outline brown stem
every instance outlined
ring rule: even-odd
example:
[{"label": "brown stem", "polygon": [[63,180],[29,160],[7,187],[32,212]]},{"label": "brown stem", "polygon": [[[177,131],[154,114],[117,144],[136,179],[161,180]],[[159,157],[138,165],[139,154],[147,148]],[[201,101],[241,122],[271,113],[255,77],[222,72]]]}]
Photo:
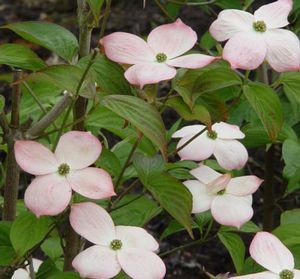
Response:
[{"label": "brown stem", "polygon": [[[19,83],[14,83],[12,91],[12,106],[10,126],[11,126],[9,133],[7,136],[7,161],[6,178],[4,188],[4,197],[3,216],[3,220],[14,220],[16,213],[16,206],[18,194],[19,178],[20,174],[20,170],[15,158],[14,149],[15,139],[18,133],[19,129],[19,115],[21,95],[21,87]],[[22,77],[22,71],[16,70],[14,73],[14,82],[20,80]]]},{"label": "brown stem", "polygon": [[263,230],[266,231],[270,231],[273,229],[274,223],[274,216],[273,207],[275,203],[274,186],[274,171],[275,149],[273,144],[266,153],[265,160],[265,171],[264,186],[263,199],[264,203],[263,220]]}]

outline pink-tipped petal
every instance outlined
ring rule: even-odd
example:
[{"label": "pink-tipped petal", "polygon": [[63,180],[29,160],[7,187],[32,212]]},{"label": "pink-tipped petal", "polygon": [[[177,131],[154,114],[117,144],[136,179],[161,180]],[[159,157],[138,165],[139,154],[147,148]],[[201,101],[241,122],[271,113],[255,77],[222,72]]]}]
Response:
[{"label": "pink-tipped petal", "polygon": [[192,48],[195,44],[197,40],[197,35],[195,31],[191,28],[185,24],[178,18],[174,23],[161,25],[151,31],[148,37],[147,41],[149,46],[153,49],[156,54],[161,53],[166,54],[168,59],[171,59],[185,53]]},{"label": "pink-tipped petal", "polygon": [[300,279],[300,270],[295,269],[293,270],[294,276],[295,279]]},{"label": "pink-tipped petal", "polygon": [[148,233],[145,229],[139,227],[127,226],[116,226],[116,239],[118,239],[122,241],[122,249],[133,248],[138,248],[148,250],[153,252],[158,250],[159,246],[157,242],[152,235]]},{"label": "pink-tipped petal", "polygon": [[105,279],[112,278],[118,274],[121,270],[120,266],[117,259],[117,253],[109,248],[97,245],[95,245],[79,253],[74,259],[72,264],[75,270],[79,272],[81,277],[83,278],[100,279],[98,278]]},{"label": "pink-tipped petal", "polygon": [[236,140],[220,140],[216,139],[217,142],[215,146],[214,155],[216,158],[220,166],[227,170],[240,169],[245,165],[248,159],[248,154],[247,150],[244,146],[243,144]]},{"label": "pink-tipped petal", "polygon": [[137,279],[160,279],[164,278],[166,272],[166,268],[164,263],[159,256],[154,253],[150,251],[134,248],[127,248],[125,249],[121,249],[118,253],[118,259],[121,266],[125,273],[132,278]]},{"label": "pink-tipped petal", "polygon": [[252,25],[254,21],[253,15],[247,12],[238,10],[228,9],[223,11],[219,14],[217,19],[211,25],[209,29],[210,34],[218,41],[224,41],[228,39],[241,32],[246,32],[252,30]]},{"label": "pink-tipped petal", "polygon": [[42,175],[52,173],[57,171],[58,167],[58,163],[54,155],[51,151],[41,144],[37,142],[31,141],[27,141],[19,140],[14,144],[14,149],[16,160],[19,166],[25,171],[31,174],[38,175]]},{"label": "pink-tipped petal", "polygon": [[240,276],[229,277],[231,278],[240,279],[278,279],[278,274],[272,273],[274,272],[266,271],[264,272],[263,272],[252,274]]},{"label": "pink-tipped petal", "polygon": [[84,169],[74,171],[69,174],[67,178],[73,190],[86,197],[93,199],[102,199],[110,197],[116,194],[114,192],[113,183],[111,177],[106,171],[102,169],[89,167]]},{"label": "pink-tipped petal", "polygon": [[[206,159],[210,157],[214,151],[216,142],[208,137],[206,132],[205,132],[193,140],[182,149],[178,152],[178,154],[181,158],[183,160],[188,160],[201,161]],[[178,142],[177,147],[178,149],[191,139],[195,135],[191,135],[183,138]]]},{"label": "pink-tipped petal", "polygon": [[25,192],[24,200],[27,207],[32,212],[38,217],[45,215],[53,216],[63,212],[68,205],[70,201],[72,193],[71,188],[69,184],[65,178],[58,175],[59,174],[54,173],[54,174],[45,175],[36,177],[31,183],[28,187]]},{"label": "pink-tipped petal", "polygon": [[278,72],[291,71],[295,71],[299,70],[300,66],[300,46],[298,37],[292,32],[288,30],[279,29],[269,30],[271,31],[266,32],[265,39],[266,37],[267,50],[266,59],[272,68]]},{"label": "pink-tipped petal", "polygon": [[293,4],[293,0],[280,0],[269,4],[261,6],[258,10],[255,11],[254,16],[256,21],[264,21],[269,29],[272,28],[280,28],[285,26],[289,24],[288,20],[288,16],[292,9]]},{"label": "pink-tipped petal", "polygon": [[294,259],[292,253],[282,243],[278,238],[270,233],[266,232],[258,232],[252,241],[249,249],[251,257],[259,264],[268,270],[278,274],[283,270],[287,269],[292,271],[294,267]]},{"label": "pink-tipped petal", "polygon": [[247,70],[253,70],[259,67],[263,62],[265,58],[267,50],[266,44],[262,35],[251,31],[247,32],[239,33],[232,37],[226,44],[223,51],[223,59],[227,60],[231,65],[231,67],[235,69],[235,68]]},{"label": "pink-tipped petal", "polygon": [[191,174],[201,182],[205,184],[207,184],[213,181],[222,175],[211,168],[203,164],[199,164],[199,167],[194,169],[190,171]]},{"label": "pink-tipped petal", "polygon": [[61,136],[55,151],[55,155],[59,163],[65,163],[69,165],[71,169],[80,169],[85,168],[94,163],[98,158],[102,150],[102,146],[99,140],[93,135],[89,132],[74,131],[70,131]]},{"label": "pink-tipped petal", "polygon": [[257,191],[257,190],[263,181],[263,180],[253,175],[249,175],[247,176],[237,177],[231,179],[226,188],[226,192],[233,195],[240,196],[244,196],[252,194]]},{"label": "pink-tipped petal", "polygon": [[241,197],[237,197],[229,194],[225,194],[216,197],[213,201],[211,207],[211,211],[212,215],[217,222],[223,225],[229,226],[233,226],[238,228],[251,219],[253,215],[253,210],[249,202],[248,198]]},{"label": "pink-tipped petal", "polygon": [[101,207],[93,203],[89,202],[85,202],[81,203],[73,204],[71,208],[70,219],[71,225],[75,231],[89,241],[96,244],[107,246],[109,246],[110,242],[115,239],[115,229],[114,224],[109,214]]},{"label": "pink-tipped petal", "polygon": [[188,54],[190,55],[186,55],[182,56],[166,61],[166,65],[167,64],[171,66],[184,68],[193,69],[197,69],[206,66],[216,60],[216,57],[200,54]]},{"label": "pink-tipped petal", "polygon": [[151,84],[155,84],[161,81],[168,80],[172,79],[176,74],[176,69],[167,65],[163,63],[145,63],[143,64],[138,64],[134,65],[127,69],[125,73],[125,77],[128,81],[131,84],[140,86],[142,89],[144,85]]},{"label": "pink-tipped petal", "polygon": [[182,128],[175,132],[172,136],[172,138],[180,138],[191,135],[195,135],[201,131],[204,130],[206,126],[202,125],[189,125],[191,126],[186,126]]},{"label": "pink-tipped petal", "polygon": [[234,125],[223,122],[219,122],[212,125],[212,130],[214,130],[217,134],[218,138],[223,139],[242,139],[246,136],[245,135],[240,129],[237,125]]},{"label": "pink-tipped petal", "polygon": [[188,189],[191,192],[193,200],[193,204],[192,213],[199,213],[204,212],[210,209],[211,204],[215,196],[207,194],[206,186],[200,182],[196,180],[187,180],[189,181],[184,181],[183,183]]},{"label": "pink-tipped petal", "polygon": [[104,47],[106,56],[110,59],[116,62],[126,64],[134,64],[146,62],[151,62],[156,61],[155,54],[144,40],[137,36],[129,33],[121,32],[116,32],[104,37],[100,42]]}]

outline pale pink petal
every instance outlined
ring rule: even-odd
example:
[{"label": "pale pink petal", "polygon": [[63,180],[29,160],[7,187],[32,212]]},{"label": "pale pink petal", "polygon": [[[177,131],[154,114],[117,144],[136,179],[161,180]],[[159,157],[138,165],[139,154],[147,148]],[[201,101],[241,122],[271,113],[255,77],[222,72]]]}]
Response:
[{"label": "pale pink petal", "polygon": [[145,85],[150,84],[154,84],[164,80],[169,80],[176,76],[176,69],[167,65],[163,63],[145,63],[143,64],[138,64],[134,65],[127,69],[125,73],[125,77],[131,84],[140,86],[141,89]]},{"label": "pale pink petal", "polygon": [[196,180],[187,180],[189,181],[184,181],[183,183],[188,189],[191,192],[193,200],[193,204],[192,213],[199,213],[204,212],[210,209],[211,204],[215,196],[208,194],[206,190],[206,186],[200,182]]},{"label": "pale pink petal", "polygon": [[227,170],[237,169],[241,169],[246,163],[248,159],[248,154],[247,150],[244,146],[243,144],[236,140],[221,140],[217,139],[214,152],[214,156],[215,156],[220,166]]},{"label": "pale pink petal", "polygon": [[59,163],[65,163],[69,165],[71,169],[80,169],[85,168],[94,163],[98,158],[102,150],[102,146],[99,140],[93,135],[89,132],[74,131],[70,131],[61,136],[55,151],[55,155]]},{"label": "pale pink petal", "polygon": [[111,177],[106,171],[102,169],[89,167],[84,169],[72,171],[67,177],[67,181],[68,180],[73,190],[86,197],[93,199],[102,199],[110,197],[115,195],[113,184]]},{"label": "pale pink petal", "polygon": [[147,41],[149,46],[153,49],[156,54],[161,53],[166,54],[168,59],[171,59],[180,55],[186,52],[192,48],[195,44],[197,40],[197,36],[196,32],[192,30],[193,29],[186,25],[178,18],[174,23],[161,25],[151,31],[148,37]]},{"label": "pale pink petal", "polygon": [[294,269],[293,271],[294,275],[294,279],[300,279],[300,270]]},{"label": "pale pink petal", "polygon": [[240,129],[237,125],[234,125],[223,122],[219,122],[212,125],[212,130],[216,132],[217,133],[217,137],[221,139],[242,139],[246,136],[245,135]]},{"label": "pale pink petal", "polygon": [[95,246],[90,247],[77,255],[74,259],[72,263],[75,270],[79,272],[82,278],[101,279],[113,278],[115,276],[122,270],[118,262],[117,257],[117,253],[109,248],[98,245],[93,245]]},{"label": "pale pink petal", "polygon": [[213,181],[222,175],[211,168],[203,164],[199,164],[199,167],[194,169],[190,171],[191,174],[200,181],[205,184],[207,184]]},{"label": "pale pink petal", "polygon": [[227,185],[231,179],[231,175],[230,173],[226,173],[218,177],[218,178],[206,185],[207,187],[207,192],[210,194],[218,194],[220,191],[225,190],[225,189]]},{"label": "pale pink petal", "polygon": [[[25,268],[20,268],[15,271],[11,279],[28,279],[32,278],[30,276],[29,266],[27,266],[25,270]],[[33,268],[35,272],[37,272],[39,267],[43,262],[37,259],[33,258],[32,261]]]},{"label": "pale pink petal", "polygon": [[115,239],[115,229],[114,224],[109,214],[101,207],[93,203],[89,202],[83,202],[81,203],[73,204],[71,208],[70,219],[71,225],[75,231],[89,241],[93,243],[102,245],[109,246],[110,242]]},{"label": "pale pink petal", "polygon": [[292,32],[287,30],[279,29],[274,29],[276,30],[271,30],[265,33],[265,38],[267,46],[267,50],[266,59],[272,68],[279,72],[290,71],[294,71],[299,70],[300,66],[300,46],[298,37]]},{"label": "pale pink petal", "polygon": [[253,215],[253,210],[250,204],[248,199],[243,197],[237,197],[226,193],[218,196],[213,200],[211,207],[211,211],[212,215],[217,222],[223,225],[229,226],[233,226],[238,228],[251,219]]},{"label": "pale pink petal", "polygon": [[195,69],[204,67],[216,60],[216,57],[200,54],[190,54],[188,55],[181,56],[170,60],[165,61],[167,62],[165,63],[171,66],[184,68]]},{"label": "pale pink petal", "polygon": [[195,135],[207,127],[203,125],[189,125],[191,126],[186,126],[182,128],[175,132],[172,136],[172,138],[180,138],[191,135]]},{"label": "pale pink petal", "polygon": [[226,192],[233,195],[239,196],[243,196],[252,194],[257,191],[258,187],[260,186],[263,181],[263,180],[253,175],[249,175],[247,176],[237,177],[231,179],[226,188]]},{"label": "pale pink petal", "polygon": [[155,238],[144,229],[139,227],[127,226],[116,226],[116,239],[118,239],[122,241],[122,249],[133,248],[138,248],[148,250],[153,252],[158,250],[159,248],[158,242],[154,239]]},{"label": "pale pink petal", "polygon": [[120,264],[124,272],[131,277],[135,279],[160,279],[164,278],[166,272],[166,268],[164,263],[159,256],[152,252],[146,250],[134,248],[126,248],[125,250],[121,249],[117,256]]},{"label": "pale pink petal", "polygon": [[[182,149],[178,152],[178,154],[182,160],[188,160],[201,161],[206,159],[210,157],[214,151],[215,147],[216,141],[211,139],[207,136],[207,132],[205,132],[193,140]],[[182,146],[191,139],[195,135],[191,135],[183,138],[178,142],[177,147],[178,148]]]},{"label": "pale pink petal", "polygon": [[247,12],[238,10],[231,9],[227,9],[219,13],[218,18],[211,25],[209,29],[210,34],[218,41],[224,41],[228,39],[241,32],[251,31],[253,27],[252,27],[254,20],[253,15]]},{"label": "pale pink petal", "polygon": [[261,6],[258,10],[255,11],[254,16],[256,21],[264,21],[266,24],[268,29],[271,28],[278,28],[283,27],[289,24],[288,20],[288,16],[291,10],[292,10],[293,2],[292,0],[280,0],[269,4]]},{"label": "pale pink petal", "polygon": [[37,176],[31,183],[28,187],[25,192],[24,200],[26,205],[28,209],[34,213],[37,217],[45,215],[53,216],[63,212],[68,205],[70,201],[72,193],[71,188],[68,182],[65,178],[55,173],[41,176]]},{"label": "pale pink petal", "polygon": [[272,273],[274,272],[266,271],[264,272],[252,274],[240,276],[229,277],[231,278],[240,279],[278,279],[278,274]]},{"label": "pale pink petal", "polygon": [[292,271],[294,267],[294,259],[292,253],[282,243],[278,238],[270,233],[266,232],[258,232],[252,241],[249,249],[251,257],[259,264],[268,270],[278,274],[283,270],[287,269]]},{"label": "pale pink petal", "polygon": [[121,32],[116,32],[104,37],[100,42],[104,47],[106,56],[110,59],[114,61],[119,63],[130,64],[135,64],[139,63],[156,61],[156,55],[144,40],[137,36],[129,33]]},{"label": "pale pink petal", "polygon": [[251,31],[252,32],[239,33],[232,37],[226,44],[223,51],[223,59],[227,60],[231,65],[232,68],[237,68],[247,70],[253,70],[259,67],[263,62],[265,58],[267,50],[266,44],[262,35]]},{"label": "pale pink petal", "polygon": [[58,171],[58,163],[53,153],[47,148],[41,144],[37,142],[33,141],[24,141],[20,140],[15,142],[14,148],[16,160],[19,166],[25,171],[31,174],[38,175],[42,175],[52,173]]}]

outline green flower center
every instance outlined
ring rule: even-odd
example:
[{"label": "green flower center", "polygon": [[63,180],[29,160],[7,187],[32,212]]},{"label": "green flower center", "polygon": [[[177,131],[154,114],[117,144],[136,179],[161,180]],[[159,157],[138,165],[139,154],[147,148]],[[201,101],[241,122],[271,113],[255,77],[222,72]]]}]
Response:
[{"label": "green flower center", "polygon": [[218,190],[217,195],[224,195],[226,190],[224,189],[219,191]]},{"label": "green flower center", "polygon": [[166,61],[167,59],[167,55],[164,53],[158,53],[156,56],[156,58],[157,62],[161,63]]},{"label": "green flower center", "polygon": [[217,133],[215,131],[211,130],[212,131],[208,131],[207,134],[207,135],[209,138],[214,140],[217,139]]},{"label": "green flower center", "polygon": [[110,248],[115,251],[118,250],[120,250],[122,248],[122,244],[121,240],[117,239],[113,239],[115,240],[112,240],[110,244]]},{"label": "green flower center", "polygon": [[281,279],[293,279],[294,277],[294,273],[292,271],[288,270],[284,270],[282,271],[281,271],[279,275]]},{"label": "green flower center", "polygon": [[262,32],[262,33],[266,31],[267,27],[264,21],[257,21],[253,23],[253,26],[254,30],[258,32]]},{"label": "green flower center", "polygon": [[68,165],[64,163],[62,164],[58,167],[58,174],[62,176],[66,176],[68,173],[69,175],[70,169],[69,165]]}]

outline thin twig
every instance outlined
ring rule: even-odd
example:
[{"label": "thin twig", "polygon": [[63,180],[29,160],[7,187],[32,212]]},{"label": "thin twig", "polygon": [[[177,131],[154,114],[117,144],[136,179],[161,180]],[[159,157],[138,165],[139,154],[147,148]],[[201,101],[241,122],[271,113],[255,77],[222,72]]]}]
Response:
[{"label": "thin twig", "polygon": [[110,13],[111,1],[112,0],[106,0],[106,5],[103,19],[100,32],[100,40],[104,35],[107,23],[108,18]]}]

